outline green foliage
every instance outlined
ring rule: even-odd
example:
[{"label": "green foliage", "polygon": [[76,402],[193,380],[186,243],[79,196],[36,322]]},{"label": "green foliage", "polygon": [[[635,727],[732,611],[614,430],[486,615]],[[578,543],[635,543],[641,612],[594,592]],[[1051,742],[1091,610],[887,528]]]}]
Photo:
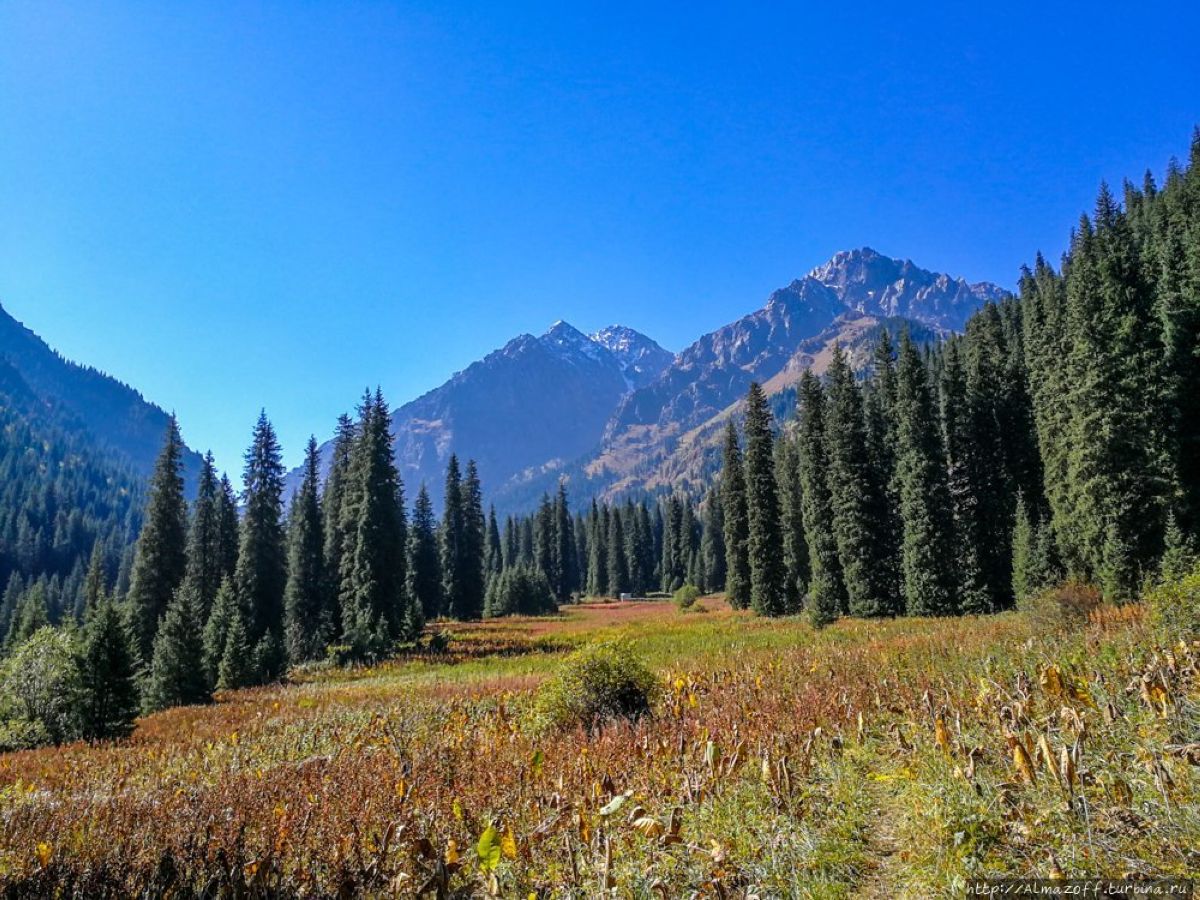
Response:
[{"label": "green foliage", "polygon": [[406,588],[406,558],[407,524],[403,506],[402,486],[393,458],[390,414],[379,390],[363,397],[342,510],[347,537],[342,562],[340,599],[344,639],[364,653],[375,652],[396,640],[411,640],[420,629],[421,617],[410,608],[411,601]]},{"label": "green foliage", "polygon": [[324,532],[319,501],[319,462],[316,438],[310,438],[306,452],[303,478],[300,489],[293,499],[289,520],[288,549],[288,578],[285,590],[285,633],[288,658],[294,665],[320,658],[331,633],[332,617],[326,603],[326,574],[324,568]]},{"label": "green foliage", "polygon": [[784,564],[779,502],[774,463],[772,416],[762,388],[756,383],[752,383],[748,392],[745,423],[746,445],[745,463],[748,528],[747,550],[750,564],[751,580],[750,605],[758,614],[777,616],[796,612],[785,587],[786,575]]},{"label": "green foliage", "polygon": [[930,393],[928,372],[909,336],[905,333],[901,342],[897,379],[897,470],[903,526],[902,565],[906,611],[911,615],[947,615],[957,611],[957,593],[953,568],[954,554],[953,526],[940,426]]},{"label": "green foliage", "polygon": [[448,616],[463,620],[479,619],[482,615],[484,594],[482,549],[484,540],[483,527],[482,499],[474,462],[469,461],[466,479],[461,476],[457,456],[452,454],[448,463],[444,499],[445,507],[441,532],[441,557],[445,611]]},{"label": "green foliage", "polygon": [[80,723],[82,736],[90,740],[123,737],[131,731],[138,711],[137,661],[126,622],[111,599],[104,599],[92,609],[84,629],[79,661],[80,675]]},{"label": "green foliage", "polygon": [[80,712],[83,687],[80,670],[78,632],[73,628],[54,628],[46,625],[13,650],[0,669],[0,744],[3,749],[17,749],[45,743],[60,743],[78,738],[82,733]]},{"label": "green foliage", "polygon": [[723,521],[723,540],[726,564],[726,595],[734,609],[746,609],[750,603],[751,570],[748,552],[749,530],[745,473],[736,425],[731,419],[726,428],[720,498]]},{"label": "green foliage", "polygon": [[518,565],[507,568],[490,579],[485,599],[484,616],[490,618],[512,615],[553,615],[558,609],[549,580],[540,568]]},{"label": "green foliage", "polygon": [[[256,424],[252,443],[245,457],[243,502],[245,511],[240,530],[240,545],[234,580],[238,602],[246,618],[246,625],[251,641],[256,641],[269,631],[282,627],[283,601],[287,575],[287,558],[282,520],[284,471],[281,459],[281,451],[275,432],[263,411]],[[262,672],[263,677],[271,677],[278,672]]]},{"label": "green foliage", "polygon": [[674,592],[673,600],[679,610],[684,611],[692,609],[696,604],[701,595],[700,589],[694,585],[686,584]]},{"label": "green foliage", "polygon": [[148,713],[174,706],[204,703],[211,698],[204,665],[204,648],[198,608],[199,601],[193,589],[179,590],[169,605],[156,634],[142,697],[143,710]]},{"label": "green foliage", "polygon": [[899,611],[894,562],[887,554],[885,474],[876,468],[870,455],[861,393],[842,348],[837,346],[830,366],[826,426],[826,450],[828,458],[828,480],[833,512],[833,526],[850,614],[858,616],[877,616],[893,614]]},{"label": "green foliage", "polygon": [[226,648],[229,632],[235,617],[242,621],[244,630],[244,620],[238,607],[235,590],[231,579],[227,578],[221,584],[204,627],[202,638],[202,656],[207,686],[211,688],[216,687],[219,677],[219,668]]},{"label": "green foliage", "polygon": [[169,423],[164,444],[151,481],[144,526],[138,540],[128,600],[131,629],[140,658],[149,661],[159,622],[184,577],[186,568],[187,516],[182,469],[183,445],[176,420],[172,417]]},{"label": "green foliage", "polygon": [[1153,627],[1163,641],[1169,645],[1182,641],[1189,642],[1200,638],[1200,570],[1194,570],[1181,577],[1168,580],[1150,590],[1145,597]]},{"label": "green foliage", "polygon": [[438,542],[437,525],[427,488],[423,483],[418,493],[408,536],[407,561],[407,593],[412,602],[420,607],[424,619],[428,621],[439,617],[443,612],[441,559]]},{"label": "green foliage", "polygon": [[1168,516],[1164,539],[1164,551],[1159,564],[1160,580],[1164,582],[1177,581],[1189,574],[1197,567],[1197,556],[1194,543],[1188,535],[1184,534],[1173,513]]},{"label": "green foliage", "polygon": [[656,677],[625,643],[600,642],[587,645],[564,660],[557,674],[540,689],[536,705],[536,716],[543,725],[554,728],[577,728],[594,729],[613,719],[637,719],[650,714],[662,688]]},{"label": "green foliage", "polygon": [[233,690],[254,684],[257,678],[256,668],[254,655],[240,611],[235,609],[228,624],[215,682],[216,690]]},{"label": "green foliage", "polygon": [[822,386],[809,369],[801,375],[799,390],[800,400],[798,410],[801,417],[797,447],[797,469],[801,487],[802,516],[809,555],[810,582],[805,608],[814,626],[820,627],[835,620],[846,607],[846,594],[833,525],[833,507],[828,482],[829,465],[826,447],[825,396]]}]

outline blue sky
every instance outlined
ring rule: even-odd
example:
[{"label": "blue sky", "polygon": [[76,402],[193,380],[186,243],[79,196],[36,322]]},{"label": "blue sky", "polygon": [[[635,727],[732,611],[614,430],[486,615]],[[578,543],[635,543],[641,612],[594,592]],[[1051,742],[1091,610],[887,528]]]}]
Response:
[{"label": "blue sky", "polygon": [[617,321],[641,329],[672,350],[760,305],[768,293],[844,248],[864,245],[957,275],[1013,286],[1018,268],[1040,248],[1055,259],[1102,178],[1117,183],[1186,153],[1192,127],[1200,121],[1200,12],[1194,3],[819,4],[139,3],[6,2],[0,5],[0,303],[66,355],[109,371],[180,416],[186,440],[235,472],[260,406],[274,419],[292,464],[310,432],[324,437],[367,385],[380,384],[394,404],[412,398],[521,331],[539,333],[559,317],[589,330]]}]

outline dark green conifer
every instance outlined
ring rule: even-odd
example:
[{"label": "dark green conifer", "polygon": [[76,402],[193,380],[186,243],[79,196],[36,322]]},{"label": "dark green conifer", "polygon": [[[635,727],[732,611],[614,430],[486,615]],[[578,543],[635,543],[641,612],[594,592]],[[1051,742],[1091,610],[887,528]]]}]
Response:
[{"label": "dark green conifer", "polygon": [[198,618],[199,598],[190,586],[178,591],[169,605],[154,639],[150,663],[142,696],[143,710],[148,713],[175,706],[203,703],[211,699],[205,674],[202,629]]},{"label": "dark green conifer", "polygon": [[758,383],[752,383],[747,396],[745,429],[746,441],[745,463],[748,522],[747,551],[750,563],[751,579],[750,604],[757,614],[775,616],[797,612],[797,608],[789,606],[789,598],[785,586],[785,574],[779,503],[774,464],[772,417],[765,395]]},{"label": "dark green conifer", "polygon": [[[287,561],[284,528],[282,524],[284,475],[280,448],[275,432],[263,411],[256,424],[252,443],[245,457],[243,501],[245,513],[240,530],[240,546],[234,581],[238,599],[251,643],[256,645],[268,632],[282,639],[284,594],[287,576]],[[276,678],[280,671],[262,671],[264,679]]]},{"label": "dark green conifer", "polygon": [[307,446],[300,489],[293,499],[288,524],[288,576],[285,591],[285,640],[289,660],[295,664],[319,658],[331,637],[331,612],[327,603],[327,577],[324,567],[324,531],[319,500],[319,463],[318,446],[315,438],[310,438]]},{"label": "dark green conifer", "polygon": [[904,334],[901,341],[897,379],[897,471],[903,527],[902,564],[906,610],[911,615],[947,615],[957,612],[957,587],[953,568],[954,552],[953,526],[939,419],[935,412],[925,364],[909,336]]},{"label": "dark green conifer", "polygon": [[172,416],[169,422],[163,447],[150,482],[149,496],[142,530],[138,540],[127,605],[130,625],[137,652],[142,660],[149,661],[159,622],[184,578],[186,566],[187,516],[182,469],[183,446],[176,419]]},{"label": "dark green conifer", "polygon": [[103,597],[89,607],[89,614],[83,633],[83,641],[80,659],[81,689],[80,707],[82,732],[85,739],[94,740],[124,737],[131,732],[139,707],[139,695],[136,677],[137,663],[127,625],[111,599]]},{"label": "dark green conifer", "polygon": [[441,558],[438,541],[437,525],[431,501],[426,486],[422,484],[418,493],[413,513],[413,518],[409,532],[408,561],[408,592],[413,601],[420,605],[425,619],[430,621],[443,615]]},{"label": "dark green conifer", "polygon": [[751,572],[748,547],[749,533],[745,469],[736,426],[731,418],[726,428],[720,491],[723,523],[726,566],[726,592],[728,601],[734,609],[746,609],[751,599]]}]

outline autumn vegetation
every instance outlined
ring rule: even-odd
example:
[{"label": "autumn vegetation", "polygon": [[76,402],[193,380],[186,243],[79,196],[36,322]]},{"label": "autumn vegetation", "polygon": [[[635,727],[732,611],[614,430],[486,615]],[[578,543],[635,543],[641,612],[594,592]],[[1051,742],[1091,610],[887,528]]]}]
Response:
[{"label": "autumn vegetation", "polygon": [[[704,616],[684,614],[669,602],[580,605],[560,617],[430,625],[447,636],[444,653],[415,652],[370,668],[310,670],[287,684],[219,694],[216,704],[174,708],[140,719],[132,736],[120,743],[66,745],[0,757],[0,878],[13,896],[183,894],[255,896],[599,896],[748,896],[951,895],[973,875],[1181,874],[1195,869],[1200,826],[1197,788],[1200,645],[1174,621],[1137,605],[1095,607],[1070,629],[1042,629],[1028,612],[942,619],[844,620],[817,632],[801,617],[769,621],[707,597]],[[1178,609],[1159,592],[1151,606]]]}]

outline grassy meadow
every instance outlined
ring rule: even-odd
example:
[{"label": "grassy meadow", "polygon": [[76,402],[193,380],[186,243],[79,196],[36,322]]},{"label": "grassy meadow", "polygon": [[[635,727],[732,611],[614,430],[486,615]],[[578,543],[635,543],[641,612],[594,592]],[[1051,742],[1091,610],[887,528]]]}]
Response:
[{"label": "grassy meadow", "polygon": [[[9,895],[409,896],[450,897],[743,897],[954,896],[970,876],[1177,874],[1199,869],[1200,646],[1155,647],[1138,607],[1102,608],[1069,634],[1045,632],[1023,613],[931,620],[843,621],[816,633],[803,620],[754,619],[710,596],[686,613],[667,602],[580,605],[550,619],[512,619],[451,626],[445,653],[406,656],[369,669],[307,671],[288,684],[221,695],[212,706],[172,709],[140,720],[132,739],[116,744],[51,748],[0,756],[0,881]],[[596,729],[547,730],[533,715],[538,688],[575,648],[602,639],[622,641],[656,673],[662,688],[651,717]]]}]

